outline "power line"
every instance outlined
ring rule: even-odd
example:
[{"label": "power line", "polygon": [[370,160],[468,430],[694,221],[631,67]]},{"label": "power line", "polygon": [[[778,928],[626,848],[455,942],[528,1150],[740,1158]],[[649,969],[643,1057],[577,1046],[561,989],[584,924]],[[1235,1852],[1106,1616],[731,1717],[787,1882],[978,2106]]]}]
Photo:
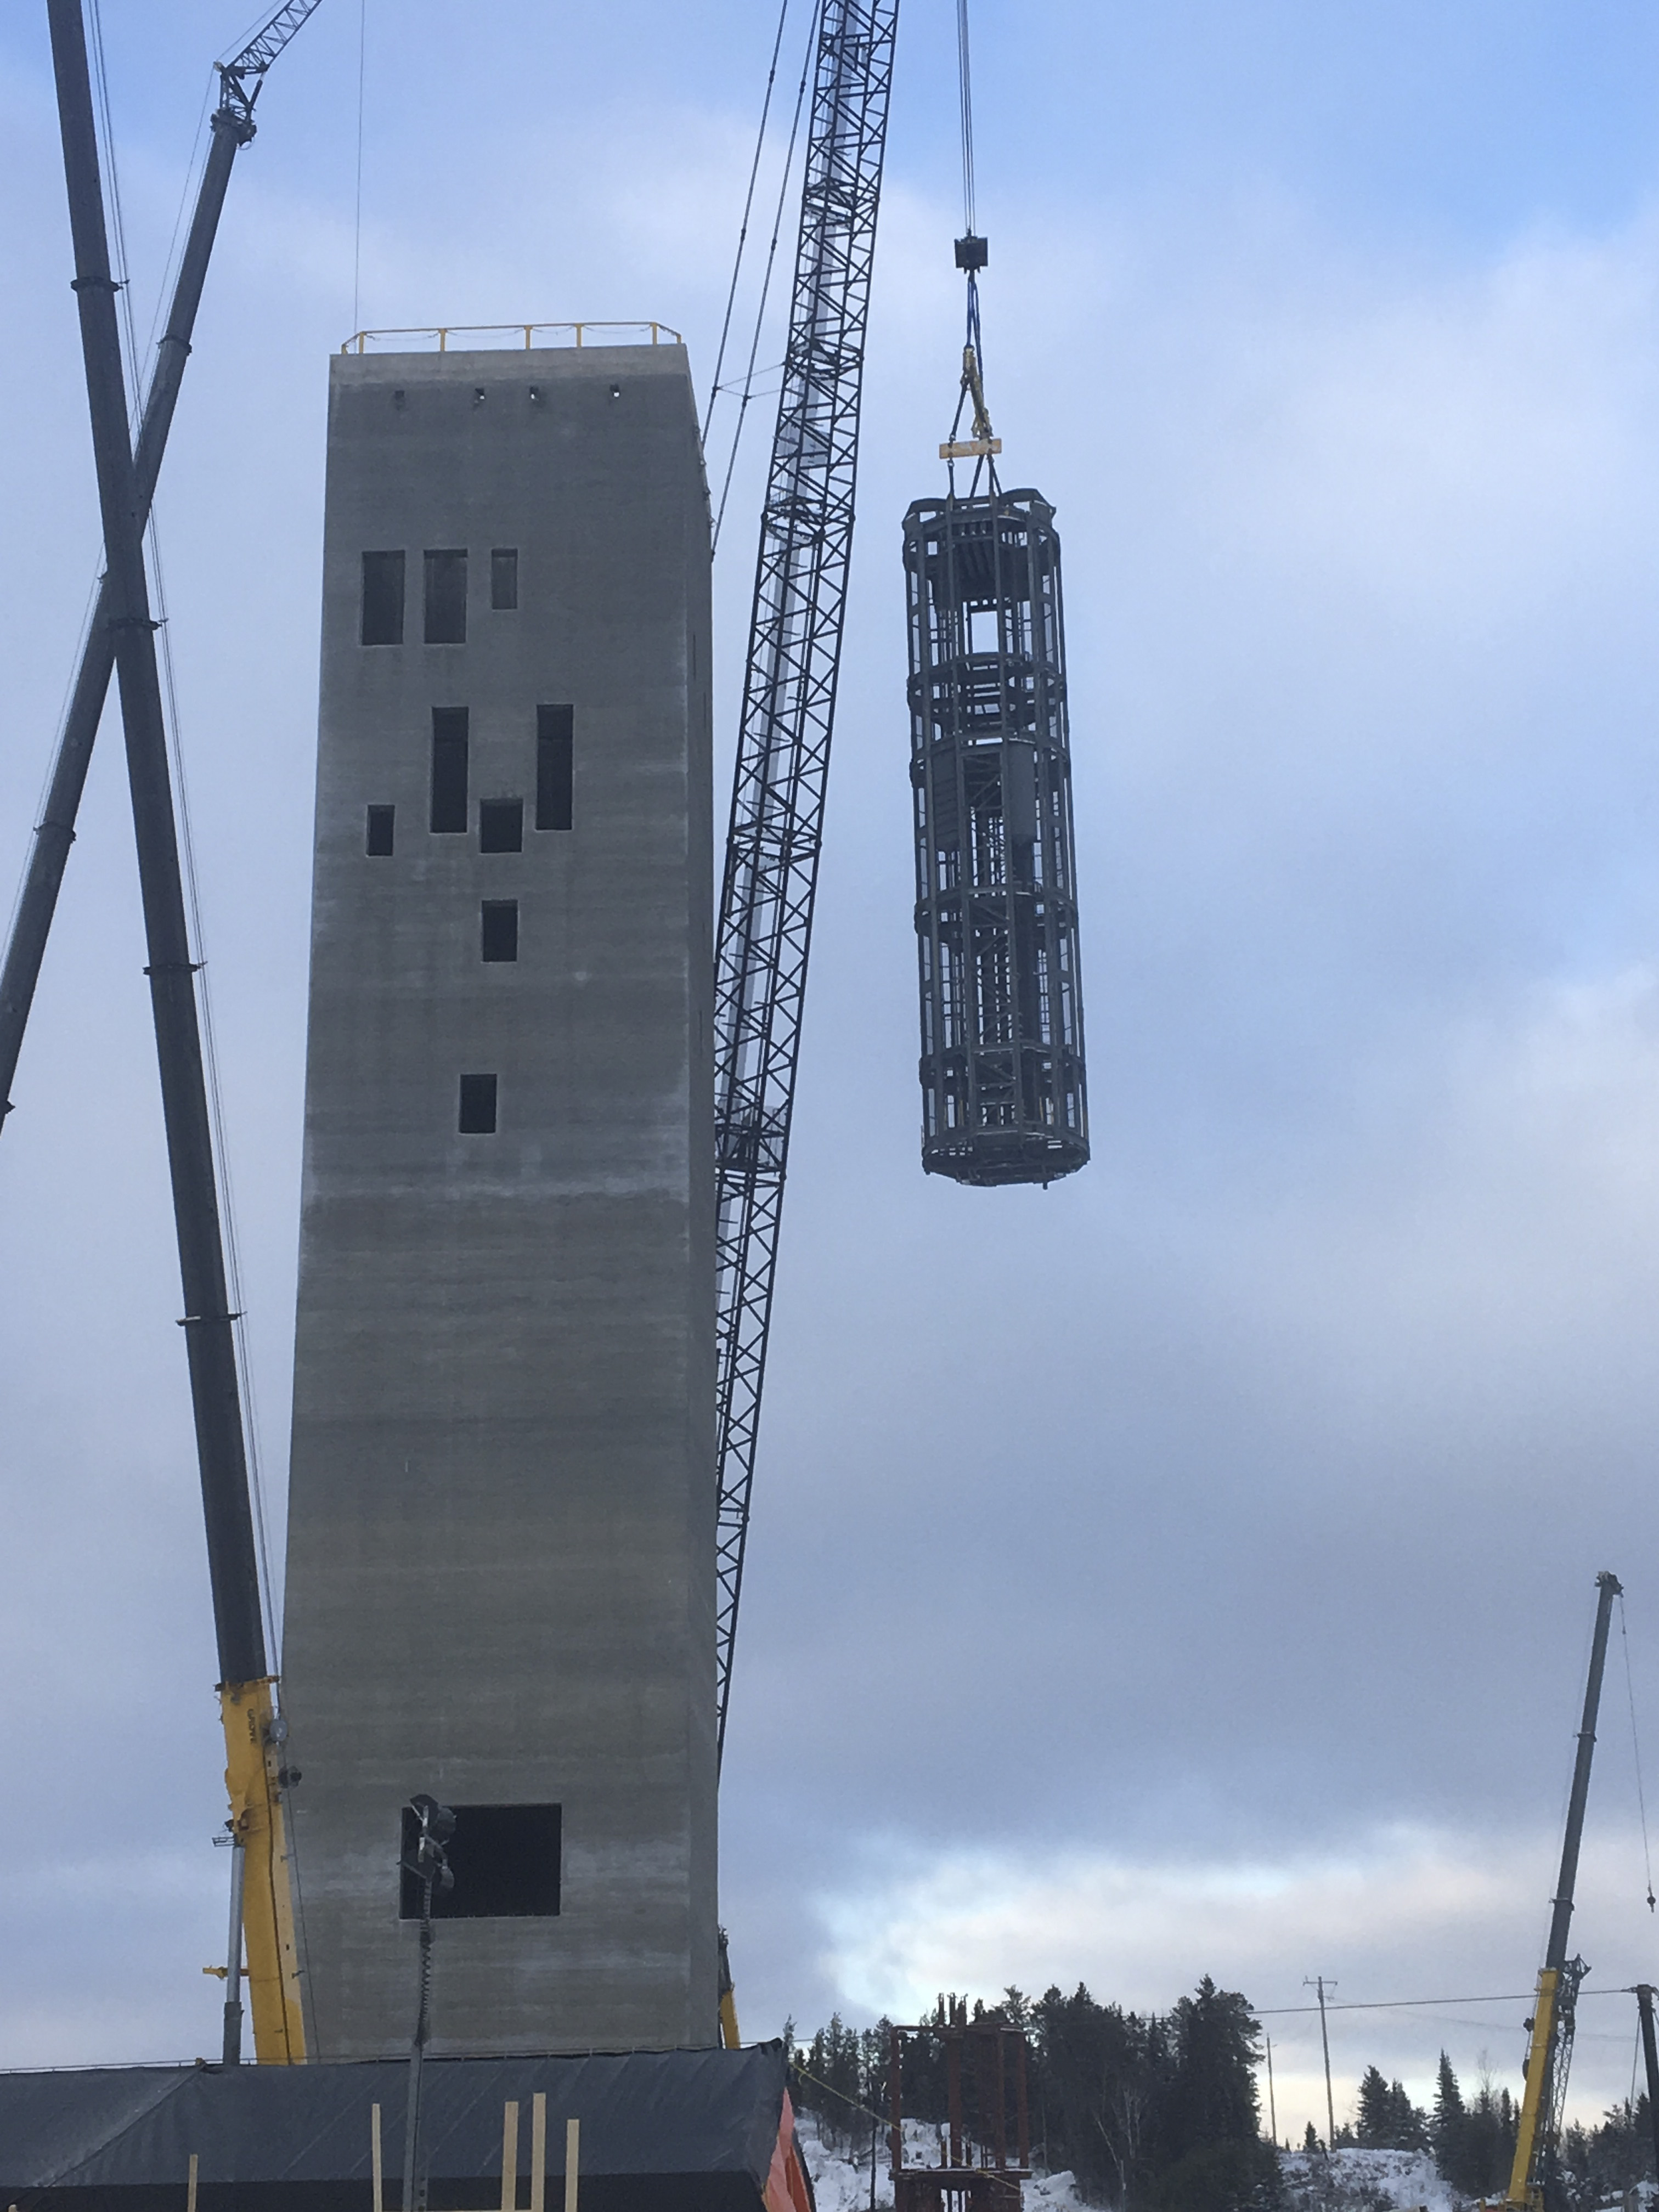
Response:
[{"label": "power line", "polygon": [[[1491,1996],[1432,1998],[1415,2000],[1357,2001],[1326,2004],[1324,2010],[1370,2010],[1465,2004],[1530,2002],[1534,1991]],[[1314,2015],[1322,2009],[1317,2003],[1303,2006],[1251,2008],[1260,2016]]]},{"label": "power line", "polygon": [[[1341,2003],[1327,2002],[1324,2010],[1415,2009],[1422,2008],[1510,2002],[1531,2002],[1537,1992],[1531,1990],[1518,1993],[1425,1998],[1407,2000],[1347,2001]],[[1252,2013],[1257,2017],[1316,2014],[1322,2008],[1317,2003],[1294,2007],[1251,2007]],[[1580,1990],[1582,1997],[1631,1994],[1630,1989],[1603,1988]]]}]

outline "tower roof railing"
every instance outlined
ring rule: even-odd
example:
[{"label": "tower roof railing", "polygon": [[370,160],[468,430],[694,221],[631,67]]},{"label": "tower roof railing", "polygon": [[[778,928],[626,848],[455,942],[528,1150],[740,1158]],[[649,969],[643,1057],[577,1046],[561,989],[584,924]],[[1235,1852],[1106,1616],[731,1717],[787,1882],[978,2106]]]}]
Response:
[{"label": "tower roof railing", "polygon": [[684,344],[681,332],[661,322],[652,321],[588,321],[476,325],[427,326],[357,331],[341,346],[342,354],[362,354],[391,345],[391,341],[424,342],[397,345],[394,350],[448,350],[453,338],[481,341],[479,349],[508,349],[520,344],[527,350],[538,345],[582,347],[585,343],[623,344]]}]

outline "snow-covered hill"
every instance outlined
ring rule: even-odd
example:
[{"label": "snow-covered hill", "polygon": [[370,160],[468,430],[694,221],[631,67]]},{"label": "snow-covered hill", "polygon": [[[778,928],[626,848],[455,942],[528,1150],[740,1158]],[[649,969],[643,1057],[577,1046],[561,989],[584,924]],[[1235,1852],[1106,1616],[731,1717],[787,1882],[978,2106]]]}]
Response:
[{"label": "snow-covered hill", "polygon": [[1351,2148],[1336,2150],[1328,2160],[1322,2154],[1300,2152],[1280,2154],[1286,2212],[1455,2212],[1461,2202],[1438,2173],[1431,2158],[1424,2152]]},{"label": "snow-covered hill", "polygon": [[[814,2114],[801,2114],[798,2120],[798,2133],[812,2180],[817,2212],[867,2212],[872,2202],[869,2136],[853,2149],[825,2144]],[[1024,2190],[1024,2212],[1086,2212],[1069,2172],[1051,2176],[1035,2174]],[[921,2124],[906,2122],[906,2160],[931,2164],[937,2156],[937,2130]],[[875,2203],[878,2212],[890,2212],[893,2197],[884,2130],[877,2149]]]},{"label": "snow-covered hill", "polygon": [[[1328,2161],[1322,2154],[1280,2154],[1286,2212],[1461,2212],[1462,2202],[1447,2186],[1425,2154],[1393,2150],[1339,2149]],[[811,2174],[818,2212],[868,2212],[872,2201],[869,2137],[850,2150],[840,2137],[833,2147],[824,2142],[815,2116],[803,2113],[798,2122],[801,2144]],[[1024,2190],[1025,2212],[1088,2212],[1070,2172],[1054,2175],[1035,2174]],[[929,2164],[937,2155],[937,2130],[907,2122],[907,2159]],[[893,2202],[884,2134],[877,2148],[875,2203],[877,2212],[890,2212]]]}]

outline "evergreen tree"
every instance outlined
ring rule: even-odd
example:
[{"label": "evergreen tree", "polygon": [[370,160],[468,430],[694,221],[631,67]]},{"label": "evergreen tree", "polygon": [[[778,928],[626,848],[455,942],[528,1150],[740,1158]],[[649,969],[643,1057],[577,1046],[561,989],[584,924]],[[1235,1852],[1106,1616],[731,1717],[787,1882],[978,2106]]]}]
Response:
[{"label": "evergreen tree", "polygon": [[1428,2122],[1425,2113],[1413,2105],[1402,2083],[1397,2078],[1389,2086],[1391,2140],[1389,2147],[1409,2150],[1426,2148],[1429,2139]]},{"label": "evergreen tree", "polygon": [[1218,1990],[1210,1977],[1204,1977],[1194,1997],[1180,1999],[1172,2015],[1176,2062],[1165,2127],[1166,2148],[1174,2159],[1212,2142],[1255,2141],[1259,2134],[1259,2109],[1255,2071],[1259,2027],[1242,1995]]},{"label": "evergreen tree", "polygon": [[1193,1997],[1179,2000],[1171,2018],[1175,2061],[1165,2111],[1163,2148],[1167,2165],[1158,2191],[1163,2212],[1231,2212],[1250,2202],[1264,2202],[1276,2191],[1279,2169],[1274,2150],[1261,2141],[1255,2072],[1259,2026],[1243,1995],[1218,1990],[1206,1975]]},{"label": "evergreen tree", "polygon": [[1367,2066],[1359,2085],[1356,2134],[1358,2145],[1368,2148],[1389,2147],[1392,2120],[1388,2083],[1375,2064]]},{"label": "evergreen tree", "polygon": [[1443,2049],[1439,2057],[1434,2109],[1429,2123],[1429,2142],[1440,2174],[1451,2185],[1457,2188],[1467,2162],[1468,2116],[1457,2077]]},{"label": "evergreen tree", "polygon": [[1401,2081],[1388,2082],[1376,2065],[1368,2066],[1360,2085],[1354,2139],[1359,2147],[1410,2149],[1422,2147],[1428,2133],[1424,2116],[1413,2106]]}]

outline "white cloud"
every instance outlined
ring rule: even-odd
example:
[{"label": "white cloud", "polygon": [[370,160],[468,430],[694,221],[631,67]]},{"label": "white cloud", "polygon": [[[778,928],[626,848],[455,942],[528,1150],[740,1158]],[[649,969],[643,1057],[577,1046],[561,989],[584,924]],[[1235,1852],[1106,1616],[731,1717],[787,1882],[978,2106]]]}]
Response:
[{"label": "white cloud", "polygon": [[[1323,2082],[1316,2001],[1303,1978],[1324,1973],[1330,2005],[1334,2086],[1339,2119],[1352,2110],[1361,2071],[1374,2062],[1427,2102],[1437,2051],[1446,2047],[1467,2084],[1486,2065],[1518,2096],[1525,2017],[1545,1929],[1553,1846],[1543,1835],[1482,1835],[1401,1826],[1368,1832],[1338,1855],[1286,1850],[1260,1858],[1128,1858],[1097,1849],[1023,1854],[966,1850],[927,1857],[900,1846],[885,1871],[872,1851],[866,1881],[818,1899],[825,1975],[860,2016],[918,2019],[948,1990],[994,1999],[1011,1983],[1036,1996],[1052,1981],[1067,1993],[1080,1981],[1128,2008],[1164,2012],[1204,1974],[1251,1997],[1273,2043],[1279,2131],[1298,2136],[1310,2118],[1325,2133]],[[1635,2015],[1613,1973],[1594,1977],[1583,2001],[1571,2106],[1589,2118],[1624,2093]],[[1640,1936],[1639,1844],[1633,1832],[1601,1833],[1585,1850],[1576,1933]]]}]

